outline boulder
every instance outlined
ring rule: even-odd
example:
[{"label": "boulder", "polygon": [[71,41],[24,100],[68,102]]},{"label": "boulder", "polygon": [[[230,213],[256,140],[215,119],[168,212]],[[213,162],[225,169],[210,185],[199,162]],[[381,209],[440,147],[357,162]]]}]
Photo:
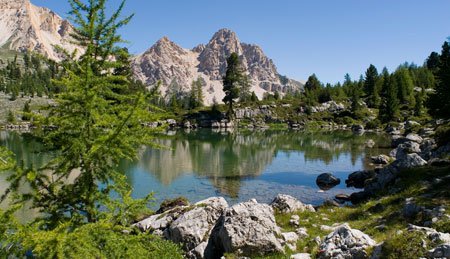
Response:
[{"label": "boulder", "polygon": [[349,175],[347,180],[345,182],[347,186],[347,187],[364,188],[367,180],[372,178],[375,177],[375,172],[371,170],[367,170],[369,171],[357,171]]},{"label": "boulder", "polygon": [[277,237],[281,237],[281,232],[276,223],[272,207],[266,204],[261,204],[254,200],[237,204],[227,209],[216,226],[214,233],[215,245],[225,253],[238,253],[243,256],[248,255],[263,255],[275,252],[284,252],[283,248]]},{"label": "boulder", "polygon": [[281,234],[285,245],[292,251],[298,250],[296,248],[296,244],[299,239],[299,237],[297,233],[293,232],[286,232],[288,233],[283,233]]},{"label": "boulder", "polygon": [[433,158],[428,161],[428,162],[431,166],[435,166],[440,167],[450,166],[450,160],[448,159]]},{"label": "boulder", "polygon": [[421,153],[420,146],[418,143],[410,141],[407,141],[402,144],[398,145],[396,153],[396,159],[402,159],[407,154],[416,153]]},{"label": "boulder", "polygon": [[292,215],[289,222],[291,225],[298,226],[300,225],[300,217],[297,215]]},{"label": "boulder", "polygon": [[424,227],[422,227],[410,224],[408,227],[408,231],[419,231],[426,234],[431,241],[437,243],[450,243],[450,235],[449,233],[445,233],[439,232],[432,228]]},{"label": "boulder", "polygon": [[335,176],[330,173],[325,173],[321,174],[317,177],[316,182],[317,186],[322,190],[328,190],[340,184],[340,179],[335,177]]},{"label": "boulder", "polygon": [[419,144],[421,144],[423,142],[423,138],[419,136],[420,135],[413,133],[411,133],[407,135],[406,138],[407,140],[415,142]]},{"label": "boulder", "polygon": [[361,134],[365,132],[364,126],[362,125],[352,125],[351,129],[352,131],[353,132],[357,134]]},{"label": "boulder", "polygon": [[307,253],[300,253],[292,255],[291,255],[290,259],[311,259],[311,255]]},{"label": "boulder", "polygon": [[314,212],[315,210],[312,205],[303,204],[302,202],[295,198],[289,195],[280,194],[275,197],[275,198],[271,203],[272,208],[282,213],[291,213],[299,211],[301,212],[306,211],[310,211]]},{"label": "boulder", "polygon": [[168,125],[168,126],[172,128],[177,126],[177,124],[176,120],[172,119],[167,119],[166,122]]},{"label": "boulder", "polygon": [[429,251],[429,258],[450,258],[450,243],[444,243],[446,244],[442,244],[433,249]]},{"label": "boulder", "polygon": [[328,235],[320,245],[319,249],[318,258],[328,259],[329,258],[368,258],[366,250],[369,247],[375,246],[376,242],[371,238],[367,235],[360,231],[355,229],[351,229],[348,224],[343,224],[335,229],[333,232]]},{"label": "boulder", "polygon": [[296,233],[300,238],[304,238],[309,236],[308,232],[307,234],[307,229],[302,227],[303,228],[300,228],[296,229]]},{"label": "boulder", "polygon": [[169,227],[170,224],[183,214],[185,210],[188,207],[177,207],[160,214],[152,215],[152,216],[137,223],[133,225],[137,227],[142,231],[146,231],[155,232],[160,234]]},{"label": "boulder", "polygon": [[402,213],[405,218],[409,218],[411,219],[413,218],[420,212],[424,209],[423,207],[418,205],[415,203],[413,198],[407,198],[405,202],[405,204],[403,208]]},{"label": "boulder", "polygon": [[413,154],[408,154],[401,158],[402,159],[398,159],[392,164],[396,167],[399,168],[410,168],[422,166],[427,165],[427,161],[426,161],[417,154],[415,153],[411,153]]},{"label": "boulder", "polygon": [[168,229],[166,236],[171,241],[182,244],[183,248],[188,251],[198,248],[201,243],[205,241],[205,237],[209,236],[218,219],[226,208],[228,208],[228,205],[224,198],[220,197],[213,197],[199,202],[194,205],[193,208],[187,211],[172,223]]},{"label": "boulder", "polygon": [[387,156],[382,154],[377,156],[373,156],[372,155],[371,160],[374,164],[381,165],[385,165],[389,163],[390,161],[390,160],[389,156]]},{"label": "boulder", "polygon": [[365,142],[365,146],[368,148],[373,148],[374,147],[376,143],[371,139],[370,139]]}]

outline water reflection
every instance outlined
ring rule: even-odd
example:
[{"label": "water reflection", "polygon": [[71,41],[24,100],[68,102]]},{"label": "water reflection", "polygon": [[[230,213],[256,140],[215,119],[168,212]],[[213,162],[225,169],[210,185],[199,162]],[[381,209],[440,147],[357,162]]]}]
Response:
[{"label": "water reflection", "polygon": [[[194,202],[215,195],[225,196],[232,203],[256,197],[265,203],[279,193],[286,193],[297,197],[306,202],[318,203],[338,192],[348,192],[343,183],[323,195],[314,183],[317,175],[328,171],[340,178],[342,183],[350,172],[371,168],[369,156],[389,152],[376,146],[386,146],[387,138],[381,135],[371,134],[356,136],[349,132],[315,132],[271,131],[215,132],[207,130],[186,132],[180,131],[156,137],[156,143],[167,148],[157,149],[148,147],[139,150],[139,159],[135,162],[122,162],[121,169],[127,174],[129,183],[134,187],[134,197],[142,197],[154,190],[157,203],[166,198],[185,196]],[[17,159],[27,166],[40,167],[52,157],[51,153],[42,152],[42,145],[30,136],[12,133],[0,132],[0,143],[13,151],[16,155]],[[4,173],[0,175],[0,191],[7,187],[6,178],[8,174]],[[373,139],[377,145],[371,149],[365,148],[365,142],[369,139]]]}]

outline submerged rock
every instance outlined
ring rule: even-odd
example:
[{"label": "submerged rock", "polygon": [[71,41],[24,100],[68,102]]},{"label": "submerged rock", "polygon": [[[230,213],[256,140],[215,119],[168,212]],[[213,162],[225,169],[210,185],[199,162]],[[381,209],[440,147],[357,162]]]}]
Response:
[{"label": "submerged rock", "polygon": [[329,190],[334,187],[340,184],[340,179],[336,177],[330,173],[325,173],[321,174],[317,177],[316,182],[317,186],[322,190]]},{"label": "submerged rock", "polygon": [[360,231],[355,229],[351,229],[347,224],[345,224],[338,227],[331,233],[326,237],[324,241],[320,244],[318,257],[319,259],[338,258],[368,258],[366,250],[369,247],[375,246],[376,242],[371,238],[367,235]]},{"label": "submerged rock", "polygon": [[271,203],[270,205],[276,210],[277,210],[282,213],[291,213],[299,211],[301,212],[306,211],[310,211],[315,212],[315,210],[312,205],[307,204],[303,204],[302,202],[295,198],[289,195],[280,194],[279,193]]}]

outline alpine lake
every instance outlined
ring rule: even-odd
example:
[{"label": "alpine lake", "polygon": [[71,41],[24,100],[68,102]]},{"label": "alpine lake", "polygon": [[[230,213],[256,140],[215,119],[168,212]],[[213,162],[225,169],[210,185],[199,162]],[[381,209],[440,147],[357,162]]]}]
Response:
[{"label": "alpine lake", "polygon": [[[291,130],[239,131],[215,131],[207,129],[189,131],[178,130],[159,135],[153,140],[162,148],[143,147],[138,150],[138,161],[122,161],[120,168],[127,176],[129,182],[133,188],[133,196],[139,198],[153,192],[155,200],[152,209],[157,209],[163,200],[183,196],[194,202],[213,196],[222,196],[231,204],[255,198],[260,202],[269,202],[279,193],[292,195],[303,202],[317,205],[339,193],[350,194],[356,190],[345,186],[346,177],[352,172],[375,168],[370,162],[370,156],[388,153],[390,144],[388,136],[382,134],[370,133],[356,135],[349,131],[295,131]],[[26,134],[2,131],[0,135],[0,142],[15,153],[17,161],[37,169],[51,159],[54,154],[42,151],[42,144]],[[316,184],[316,177],[323,173],[331,173],[340,179],[341,183],[332,189],[323,192]],[[4,173],[0,175],[0,189],[2,193],[8,185],[6,181],[8,174]],[[367,147],[366,142],[372,139],[376,144],[371,148]],[[22,217],[28,218],[30,212],[22,211]]]}]

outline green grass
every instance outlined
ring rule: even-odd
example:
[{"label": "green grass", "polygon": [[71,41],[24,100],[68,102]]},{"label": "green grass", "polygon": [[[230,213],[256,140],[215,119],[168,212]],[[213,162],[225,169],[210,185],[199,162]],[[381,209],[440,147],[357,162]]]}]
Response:
[{"label": "green grass", "polygon": [[[406,198],[414,197],[417,204],[430,208],[443,205],[450,208],[450,178],[443,178],[450,175],[450,167],[439,168],[435,167],[425,167],[402,171],[399,175],[399,179],[393,187],[399,190],[396,194],[390,194],[386,190],[366,203],[357,206],[333,207],[321,207],[315,212],[300,212],[296,213],[300,218],[300,227],[306,228],[309,236],[298,241],[297,246],[297,251],[286,251],[286,254],[275,254],[269,255],[263,258],[289,258],[291,254],[304,252],[309,253],[314,257],[318,251],[318,245],[313,239],[318,236],[322,239],[331,232],[320,229],[321,225],[331,226],[335,224],[348,223],[352,228],[361,230],[379,243],[384,241],[383,252],[383,258],[415,258],[425,255],[426,251],[434,245],[427,241],[428,246],[422,247],[422,241],[427,239],[422,234],[405,231],[409,223],[418,224],[428,219],[419,214],[416,218],[408,219],[404,218],[401,212]],[[292,214],[284,214],[276,213],[276,221],[284,233],[294,231],[298,228],[289,224]],[[446,219],[436,222],[432,227],[439,231],[448,233],[450,229],[450,219]],[[228,254],[226,258],[238,258]],[[441,177],[442,181],[432,181]],[[383,224],[384,228],[375,228]],[[370,255],[372,249],[367,251]]]}]

